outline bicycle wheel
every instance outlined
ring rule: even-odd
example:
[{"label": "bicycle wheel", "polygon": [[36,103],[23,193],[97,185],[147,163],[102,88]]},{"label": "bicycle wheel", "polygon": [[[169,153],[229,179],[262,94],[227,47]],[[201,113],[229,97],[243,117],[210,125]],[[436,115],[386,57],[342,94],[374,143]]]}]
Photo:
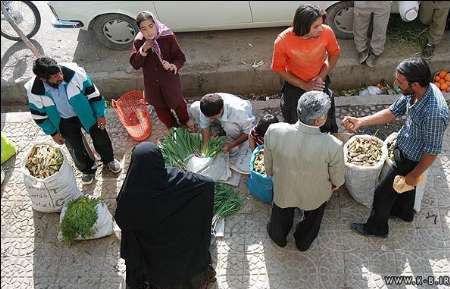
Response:
[{"label": "bicycle wheel", "polygon": [[[16,24],[28,38],[33,37],[38,31],[40,27],[41,23],[41,19],[40,14],[36,6],[30,1],[2,1],[1,5],[4,7]],[[17,41],[21,41],[21,39],[7,20],[6,16],[1,12],[1,35],[6,38],[12,40]]]}]

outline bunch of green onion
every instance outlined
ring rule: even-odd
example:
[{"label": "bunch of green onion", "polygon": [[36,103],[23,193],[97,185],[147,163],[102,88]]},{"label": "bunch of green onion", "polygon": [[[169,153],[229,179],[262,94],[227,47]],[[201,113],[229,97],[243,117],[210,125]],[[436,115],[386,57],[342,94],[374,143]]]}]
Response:
[{"label": "bunch of green onion", "polygon": [[185,170],[187,162],[190,156],[194,155],[204,157],[209,157],[214,158],[217,154],[221,152],[225,141],[225,137],[219,137],[210,139],[206,148],[202,149],[202,145],[201,136],[197,133],[190,133],[187,129],[181,128],[174,128],[170,130],[169,134],[160,141],[159,146],[162,152],[165,161],[167,165],[176,167]]},{"label": "bunch of green onion", "polygon": [[215,220],[219,217],[225,217],[233,214],[239,211],[243,204],[243,199],[239,195],[239,191],[231,186],[226,184],[216,183],[215,189],[214,200],[214,208]]}]

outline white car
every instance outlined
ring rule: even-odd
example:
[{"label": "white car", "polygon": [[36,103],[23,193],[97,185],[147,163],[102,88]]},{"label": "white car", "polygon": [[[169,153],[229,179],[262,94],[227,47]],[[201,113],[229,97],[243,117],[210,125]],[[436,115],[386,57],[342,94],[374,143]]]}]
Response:
[{"label": "white car", "polygon": [[[159,20],[167,25],[176,32],[237,29],[282,26],[291,25],[295,11],[301,3],[310,3],[314,4],[327,11],[327,22],[335,32],[338,38],[352,38],[353,22],[353,1],[220,1],[50,1],[48,4],[55,17],[53,26],[59,28],[77,28],[93,30],[99,42],[112,49],[128,49],[139,29],[134,20],[138,13],[144,10],[151,11]],[[398,12],[398,5],[393,5],[392,13]]]}]

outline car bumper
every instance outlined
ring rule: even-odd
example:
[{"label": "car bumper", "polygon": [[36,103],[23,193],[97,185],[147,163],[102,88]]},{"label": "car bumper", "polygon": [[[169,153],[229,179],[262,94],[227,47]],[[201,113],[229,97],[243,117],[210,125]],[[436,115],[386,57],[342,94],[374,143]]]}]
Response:
[{"label": "car bumper", "polygon": [[53,15],[53,18],[51,22],[53,27],[58,28],[80,28],[84,26],[82,22],[77,20],[60,20],[55,10],[51,4],[49,2],[48,5]]},{"label": "car bumper", "polygon": [[80,28],[84,26],[82,22],[81,21],[71,20],[62,20],[55,18],[52,21],[52,23],[53,27],[58,28]]}]

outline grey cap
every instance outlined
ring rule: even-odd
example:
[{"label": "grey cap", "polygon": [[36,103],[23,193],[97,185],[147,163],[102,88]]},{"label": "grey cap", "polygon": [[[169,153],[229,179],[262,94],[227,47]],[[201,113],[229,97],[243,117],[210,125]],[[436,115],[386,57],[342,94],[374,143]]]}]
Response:
[{"label": "grey cap", "polygon": [[323,92],[319,91],[310,91],[303,94],[300,98],[298,102],[297,109],[298,119],[303,123],[309,125],[313,124],[314,120],[321,117],[325,116],[328,112],[331,106],[331,101],[329,96]]}]

